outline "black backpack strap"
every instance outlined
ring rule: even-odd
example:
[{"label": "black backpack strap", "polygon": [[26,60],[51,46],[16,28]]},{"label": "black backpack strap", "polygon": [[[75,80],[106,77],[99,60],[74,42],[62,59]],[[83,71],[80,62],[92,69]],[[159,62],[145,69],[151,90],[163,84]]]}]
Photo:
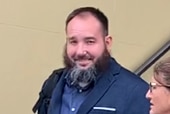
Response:
[{"label": "black backpack strap", "polygon": [[47,112],[48,107],[51,97],[54,87],[55,89],[56,84],[60,78],[63,72],[64,68],[60,68],[62,69],[58,69],[54,71],[53,72],[44,83],[41,90],[39,94],[39,98],[34,106],[33,106],[32,110],[35,114],[38,109],[38,114],[46,114]]}]

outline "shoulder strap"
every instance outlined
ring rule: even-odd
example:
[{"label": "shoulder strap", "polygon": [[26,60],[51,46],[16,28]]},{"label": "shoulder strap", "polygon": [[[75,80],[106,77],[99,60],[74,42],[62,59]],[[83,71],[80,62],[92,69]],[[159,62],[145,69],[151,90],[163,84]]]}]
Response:
[{"label": "shoulder strap", "polygon": [[38,110],[39,110],[41,106],[43,103],[44,102],[48,104],[49,104],[52,93],[54,88],[55,88],[56,84],[61,76],[63,72],[64,68],[62,68],[60,69],[54,70],[53,72],[44,83],[41,90],[39,94],[39,98],[36,103],[33,107],[32,110],[34,113]]}]

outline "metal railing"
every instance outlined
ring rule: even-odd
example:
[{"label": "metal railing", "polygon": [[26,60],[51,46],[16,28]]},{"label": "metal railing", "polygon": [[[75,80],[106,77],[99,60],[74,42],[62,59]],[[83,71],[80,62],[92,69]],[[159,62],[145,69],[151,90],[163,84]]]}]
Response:
[{"label": "metal railing", "polygon": [[138,68],[134,71],[134,73],[140,76],[142,75],[140,74],[142,74],[150,67],[159,59],[166,53],[167,53],[167,52],[170,48],[170,40],[166,43],[155,53],[147,60]]}]

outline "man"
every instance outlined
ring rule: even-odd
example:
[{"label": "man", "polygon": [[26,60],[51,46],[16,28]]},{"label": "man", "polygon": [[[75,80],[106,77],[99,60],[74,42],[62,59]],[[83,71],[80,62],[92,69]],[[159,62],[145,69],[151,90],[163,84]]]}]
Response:
[{"label": "man", "polygon": [[112,42],[112,38],[108,33],[108,20],[106,16],[98,9],[91,7],[82,7],[77,9],[76,9],[67,17],[65,30],[66,32],[66,42],[64,52],[64,61],[65,67],[62,74],[55,85],[50,102],[48,108],[46,107],[41,106],[38,109],[40,114],[44,108],[47,110],[48,114],[148,114],[149,110],[149,101],[145,97],[148,87],[147,83],[137,76],[126,69],[116,62],[114,58],[112,58],[110,54]]}]

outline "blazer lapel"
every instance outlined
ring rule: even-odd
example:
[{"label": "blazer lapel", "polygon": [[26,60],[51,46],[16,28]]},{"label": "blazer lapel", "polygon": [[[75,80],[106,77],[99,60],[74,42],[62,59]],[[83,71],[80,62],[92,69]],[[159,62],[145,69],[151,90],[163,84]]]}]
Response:
[{"label": "blazer lapel", "polygon": [[77,113],[78,114],[87,114],[90,109],[95,105],[106,92],[109,88],[111,84],[115,81],[115,78],[113,78],[114,76],[110,74],[109,75],[107,74],[102,76],[101,77],[96,84],[85,100],[80,107]]}]

